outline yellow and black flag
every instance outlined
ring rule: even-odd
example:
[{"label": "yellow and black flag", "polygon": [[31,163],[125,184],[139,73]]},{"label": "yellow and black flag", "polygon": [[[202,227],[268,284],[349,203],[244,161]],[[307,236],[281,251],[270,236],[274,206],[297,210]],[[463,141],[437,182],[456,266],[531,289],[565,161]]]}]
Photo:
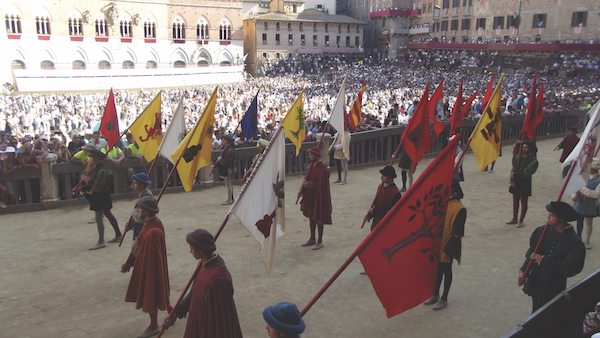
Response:
[{"label": "yellow and black flag", "polygon": [[200,168],[210,165],[212,149],[212,131],[215,121],[214,117],[216,98],[218,90],[218,86],[216,86],[212,95],[208,102],[200,119],[192,130],[183,140],[171,155],[171,157],[176,164],[181,156],[181,159],[176,167],[183,186],[186,192],[191,191],[197,173]]}]

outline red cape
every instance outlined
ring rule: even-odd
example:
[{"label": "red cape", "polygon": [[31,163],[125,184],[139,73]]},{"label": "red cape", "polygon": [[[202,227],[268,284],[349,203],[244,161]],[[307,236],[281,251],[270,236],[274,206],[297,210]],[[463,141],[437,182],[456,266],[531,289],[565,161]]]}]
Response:
[{"label": "red cape", "polygon": [[241,330],[233,296],[234,291],[231,276],[222,258],[218,255],[202,267],[194,280],[191,292],[191,300],[185,334],[184,338],[233,338],[242,337]]},{"label": "red cape", "polygon": [[140,246],[134,265],[132,274],[125,298],[125,302],[136,302],[136,309],[142,309],[143,312],[150,313],[158,310],[166,310],[169,303],[170,290],[164,228],[160,220],[156,220],[145,224],[138,238]]},{"label": "red cape", "polygon": [[326,165],[321,162],[312,166],[308,175],[305,181],[316,181],[316,189],[305,189],[301,203],[301,210],[305,216],[316,221],[318,224],[332,224],[331,216],[332,210],[329,181],[329,171]]}]

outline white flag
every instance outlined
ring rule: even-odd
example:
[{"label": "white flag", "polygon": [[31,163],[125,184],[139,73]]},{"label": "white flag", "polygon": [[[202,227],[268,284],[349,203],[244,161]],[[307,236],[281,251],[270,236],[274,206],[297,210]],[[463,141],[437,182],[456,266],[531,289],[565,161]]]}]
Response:
[{"label": "white flag", "polygon": [[[589,177],[592,159],[595,155],[598,148],[598,139],[600,131],[600,100],[589,112],[590,119],[579,141],[573,150],[563,163],[561,167],[561,187],[565,187],[563,195],[568,197],[573,193],[577,192],[586,185]],[[570,178],[566,182],[570,170],[573,165],[575,166]]]},{"label": "white flag", "polygon": [[285,227],[284,191],[285,171],[285,146],[283,129],[279,127],[264,154],[258,159],[254,169],[229,212],[235,214],[247,229],[262,246],[262,254],[268,274],[272,271],[276,239],[282,235]]},{"label": "white flag", "polygon": [[[340,143],[342,146],[343,153],[347,160],[351,159],[350,158],[349,146],[350,140],[350,136],[348,131],[346,131],[347,127],[347,122],[345,122],[346,117],[344,113],[345,111],[346,100],[345,91],[345,79],[344,79],[337,97],[336,102],[332,110],[329,120],[329,124],[335,128],[338,133],[337,138],[341,138]],[[334,143],[337,141],[336,139]]]},{"label": "white flag", "polygon": [[159,152],[164,155],[173,165],[174,163],[170,155],[172,154],[181,142],[186,136],[185,119],[183,105],[183,99],[181,99],[173,115],[171,122],[163,136],[162,141],[159,147]]}]

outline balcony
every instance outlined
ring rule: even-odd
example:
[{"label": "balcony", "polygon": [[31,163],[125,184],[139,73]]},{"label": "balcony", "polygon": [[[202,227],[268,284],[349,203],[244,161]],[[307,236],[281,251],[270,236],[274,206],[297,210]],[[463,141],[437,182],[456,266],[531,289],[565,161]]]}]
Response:
[{"label": "balcony", "polygon": [[396,10],[398,9],[385,9],[387,10],[383,10],[370,13],[370,18],[373,18],[385,16],[400,16],[409,17],[416,16],[421,14],[421,9],[410,10],[406,9]]},{"label": "balcony", "polygon": [[427,27],[413,28],[409,29],[409,34],[411,35],[420,34],[427,34],[431,32],[433,27],[431,26]]}]

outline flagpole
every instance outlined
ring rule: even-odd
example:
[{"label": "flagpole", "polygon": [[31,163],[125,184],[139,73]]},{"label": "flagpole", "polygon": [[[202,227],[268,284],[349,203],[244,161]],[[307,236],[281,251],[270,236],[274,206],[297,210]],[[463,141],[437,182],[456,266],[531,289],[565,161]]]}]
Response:
[{"label": "flagpole", "polygon": [[[330,118],[323,129],[321,138],[318,143],[316,147],[320,149],[322,143],[327,129],[330,124],[329,122]],[[304,184],[304,182],[308,176],[312,167],[313,163],[311,162],[305,174],[303,181]],[[304,185],[302,184],[299,190],[297,199],[295,204],[298,204],[299,198],[300,200],[301,195],[300,195],[304,187]]]}]

